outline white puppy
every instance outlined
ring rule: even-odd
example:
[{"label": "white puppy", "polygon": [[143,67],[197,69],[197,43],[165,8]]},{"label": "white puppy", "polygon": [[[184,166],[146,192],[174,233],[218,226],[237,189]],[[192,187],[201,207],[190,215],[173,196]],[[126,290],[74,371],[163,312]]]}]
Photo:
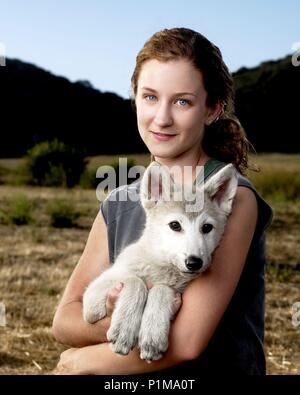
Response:
[{"label": "white puppy", "polygon": [[[154,161],[147,169],[141,181],[140,199],[146,214],[146,224],[141,238],[136,242],[126,247],[119,255],[113,265],[90,284],[83,295],[83,309],[84,319],[91,324],[106,316],[106,301],[109,290],[121,281],[124,285],[116,303],[107,337],[114,352],[125,355],[138,343],[141,358],[148,361],[160,359],[168,347],[168,337],[176,291],[181,293],[189,282],[200,275],[210,264],[213,253],[220,241],[224,231],[227,218],[231,211],[237,187],[236,171],[232,165],[227,165],[202,186],[193,189],[181,199],[177,199],[179,188],[171,180],[169,172]],[[204,193],[204,203],[195,210],[188,210],[196,189],[196,196]],[[166,197],[165,185],[171,186],[168,200]],[[146,282],[152,283],[153,287],[148,291]]]}]

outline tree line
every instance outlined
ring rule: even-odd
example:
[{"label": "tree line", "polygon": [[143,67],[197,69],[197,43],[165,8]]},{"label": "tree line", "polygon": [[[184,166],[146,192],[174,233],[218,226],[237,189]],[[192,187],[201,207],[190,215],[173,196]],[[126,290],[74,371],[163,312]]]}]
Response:
[{"label": "tree line", "polygon": [[[139,137],[138,133],[135,113],[130,100],[124,99],[112,92],[102,92],[94,88],[86,81],[71,82],[66,78],[57,76],[32,64],[26,63],[16,59],[6,59],[6,67],[0,67],[0,103],[1,119],[0,128],[1,132],[0,157],[19,157],[25,155],[29,149],[38,143],[56,139],[83,151],[85,155],[145,153],[147,149]],[[258,152],[299,152],[299,123],[297,119],[300,87],[300,67],[292,66],[291,55],[279,60],[265,62],[254,68],[242,68],[233,74],[236,94],[236,113],[246,131],[248,138]]]}]

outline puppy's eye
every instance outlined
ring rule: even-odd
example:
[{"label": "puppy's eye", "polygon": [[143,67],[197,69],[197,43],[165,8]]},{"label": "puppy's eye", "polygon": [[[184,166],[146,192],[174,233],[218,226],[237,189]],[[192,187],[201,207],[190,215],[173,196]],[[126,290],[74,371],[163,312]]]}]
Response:
[{"label": "puppy's eye", "polygon": [[212,225],[208,223],[207,223],[203,225],[202,228],[202,232],[206,234],[207,233],[208,233],[213,229],[213,225]]},{"label": "puppy's eye", "polygon": [[180,223],[177,221],[173,221],[169,223],[170,230],[171,228],[172,230],[177,232],[181,231],[182,228],[181,227]]}]

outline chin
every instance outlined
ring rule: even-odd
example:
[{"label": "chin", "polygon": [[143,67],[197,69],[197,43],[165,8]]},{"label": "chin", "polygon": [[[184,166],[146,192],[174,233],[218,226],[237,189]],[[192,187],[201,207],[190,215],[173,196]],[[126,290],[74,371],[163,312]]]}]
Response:
[{"label": "chin", "polygon": [[183,150],[179,149],[180,145],[178,145],[178,141],[176,144],[172,144],[165,142],[155,142],[151,139],[147,138],[149,136],[141,136],[144,143],[147,147],[150,153],[155,156],[163,158],[174,158],[179,155],[180,155],[182,151]]},{"label": "chin", "polygon": [[171,159],[175,158],[181,154],[181,151],[180,151],[173,149],[167,148],[163,149],[160,147],[154,147],[150,145],[149,144],[148,148],[152,155],[159,158],[170,159]]}]

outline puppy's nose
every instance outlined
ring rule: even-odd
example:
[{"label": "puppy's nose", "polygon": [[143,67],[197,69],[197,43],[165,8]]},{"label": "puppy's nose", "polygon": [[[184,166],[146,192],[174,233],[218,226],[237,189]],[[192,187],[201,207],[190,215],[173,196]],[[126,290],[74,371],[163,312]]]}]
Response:
[{"label": "puppy's nose", "polygon": [[186,266],[189,270],[193,271],[200,270],[202,267],[203,263],[202,259],[196,256],[189,256],[185,261]]}]

